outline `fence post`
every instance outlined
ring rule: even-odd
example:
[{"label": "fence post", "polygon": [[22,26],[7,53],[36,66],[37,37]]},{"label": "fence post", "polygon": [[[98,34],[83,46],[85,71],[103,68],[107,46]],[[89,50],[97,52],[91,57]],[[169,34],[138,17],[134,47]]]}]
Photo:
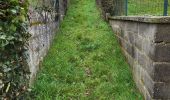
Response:
[{"label": "fence post", "polygon": [[128,0],[125,0],[125,14],[127,17],[128,13]]},{"label": "fence post", "polygon": [[162,15],[167,16],[168,14],[168,0],[164,0],[164,14]]}]

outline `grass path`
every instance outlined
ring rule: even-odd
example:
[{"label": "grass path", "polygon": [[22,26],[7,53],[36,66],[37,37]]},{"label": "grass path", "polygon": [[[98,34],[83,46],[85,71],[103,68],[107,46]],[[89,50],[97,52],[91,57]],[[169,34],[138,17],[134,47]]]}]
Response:
[{"label": "grass path", "polygon": [[133,81],[131,73],[129,67],[127,63],[125,63],[125,58],[122,56],[121,51],[109,25],[101,19],[99,12],[95,5],[95,0],[71,0],[71,4],[66,17],[60,27],[60,31],[56,36],[53,44],[47,56],[44,60],[41,70],[38,75],[37,80],[34,85],[33,90],[36,94],[37,100],[142,100],[142,96],[138,92]]}]

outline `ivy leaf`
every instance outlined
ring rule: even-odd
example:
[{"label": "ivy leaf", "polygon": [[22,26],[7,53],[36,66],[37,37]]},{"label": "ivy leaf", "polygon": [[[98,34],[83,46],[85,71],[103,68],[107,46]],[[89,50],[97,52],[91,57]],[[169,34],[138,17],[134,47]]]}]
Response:
[{"label": "ivy leaf", "polygon": [[0,47],[4,47],[9,44],[9,41],[8,41],[4,39],[0,39]]},{"label": "ivy leaf", "polygon": [[0,16],[4,16],[4,13],[0,12]]},{"label": "ivy leaf", "polygon": [[2,31],[2,26],[0,26],[0,31]]},{"label": "ivy leaf", "polygon": [[17,10],[16,9],[12,9],[10,10],[12,14],[16,14],[17,12]]},{"label": "ivy leaf", "polygon": [[10,26],[10,30],[14,32],[15,30],[16,32],[17,27],[13,24]]},{"label": "ivy leaf", "polygon": [[6,35],[1,35],[0,38],[0,40],[5,40],[6,39]]},{"label": "ivy leaf", "polygon": [[8,36],[8,38],[7,38],[9,41],[15,39],[13,36]]},{"label": "ivy leaf", "polygon": [[11,68],[5,68],[4,71],[5,73],[11,71]]},{"label": "ivy leaf", "polygon": [[22,22],[25,22],[25,17],[26,16],[22,15],[19,17]]}]

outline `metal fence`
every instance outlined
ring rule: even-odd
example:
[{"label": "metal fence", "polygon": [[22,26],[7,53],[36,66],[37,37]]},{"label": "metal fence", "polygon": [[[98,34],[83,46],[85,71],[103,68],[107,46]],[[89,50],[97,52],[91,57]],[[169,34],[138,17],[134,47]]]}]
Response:
[{"label": "metal fence", "polygon": [[132,16],[130,15],[135,16],[170,16],[170,0],[115,0],[114,3],[115,7],[114,5],[114,15],[119,16],[125,15],[128,16]]}]

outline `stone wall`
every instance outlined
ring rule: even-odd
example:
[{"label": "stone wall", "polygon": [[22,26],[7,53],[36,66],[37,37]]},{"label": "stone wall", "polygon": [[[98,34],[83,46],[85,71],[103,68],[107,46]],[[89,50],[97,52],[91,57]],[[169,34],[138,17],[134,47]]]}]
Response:
[{"label": "stone wall", "polygon": [[109,21],[115,34],[118,39],[119,43],[121,44],[122,50],[124,53],[133,71],[134,81],[135,79],[136,84],[139,89],[143,94],[146,100],[153,100],[151,99],[160,100],[169,100],[170,98],[170,17],[109,17]]},{"label": "stone wall", "polygon": [[29,31],[31,34],[32,35],[29,42],[29,50],[28,54],[29,56],[28,61],[30,68],[31,74],[31,78],[30,82],[32,83],[34,79],[39,68],[39,66],[44,57],[47,53],[49,49],[55,35],[59,27],[59,25],[63,18],[66,12],[68,4],[68,0],[33,0],[33,2],[31,2],[29,13],[30,25]]}]

